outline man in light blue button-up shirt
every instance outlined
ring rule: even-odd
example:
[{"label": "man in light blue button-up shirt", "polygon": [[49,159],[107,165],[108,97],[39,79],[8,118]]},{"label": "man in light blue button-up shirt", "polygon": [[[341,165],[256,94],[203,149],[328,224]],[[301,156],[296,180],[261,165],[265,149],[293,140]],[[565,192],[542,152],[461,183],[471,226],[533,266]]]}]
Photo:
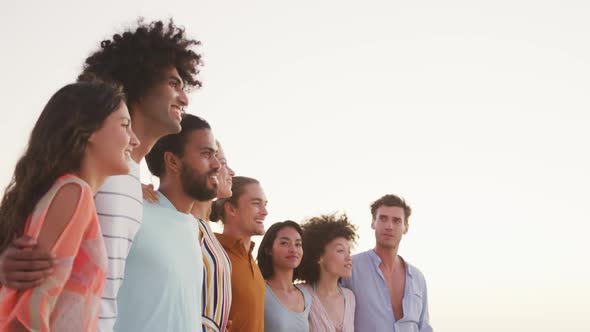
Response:
[{"label": "man in light blue button-up shirt", "polygon": [[408,230],[408,220],[411,213],[411,209],[402,198],[392,195],[385,195],[371,205],[371,211],[373,219],[371,226],[375,231],[376,244],[375,248],[353,256],[353,270],[352,277],[343,279],[343,285],[354,292],[356,298],[355,331],[362,332],[369,331],[384,332],[388,331],[399,332],[429,332],[433,331],[429,321],[427,290],[424,276],[418,269],[405,261],[402,257],[397,254],[402,237]]}]

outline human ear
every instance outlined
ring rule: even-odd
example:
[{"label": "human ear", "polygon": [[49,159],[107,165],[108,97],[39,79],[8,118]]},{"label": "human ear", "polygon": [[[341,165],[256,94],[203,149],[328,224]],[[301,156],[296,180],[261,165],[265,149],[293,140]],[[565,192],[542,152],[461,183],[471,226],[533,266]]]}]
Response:
[{"label": "human ear", "polygon": [[167,151],[166,153],[165,151],[163,156],[165,169],[169,169],[172,173],[179,173],[181,169],[182,165],[182,164],[178,157],[171,152]]}]

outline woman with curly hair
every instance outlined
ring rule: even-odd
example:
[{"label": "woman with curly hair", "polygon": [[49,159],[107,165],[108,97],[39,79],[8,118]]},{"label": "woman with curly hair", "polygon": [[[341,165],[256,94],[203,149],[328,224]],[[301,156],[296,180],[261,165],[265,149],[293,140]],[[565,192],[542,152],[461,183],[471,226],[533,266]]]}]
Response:
[{"label": "woman with curly hair", "polygon": [[71,83],[55,93],[44,108],[33,129],[26,152],[17,163],[13,177],[3,197],[0,207],[0,250],[7,249],[14,237],[24,235],[35,239],[39,247],[51,253],[56,261],[53,274],[35,287],[21,292],[3,285],[0,289],[0,331],[97,331],[99,307],[107,270],[107,256],[95,207],[93,197],[108,176],[127,173],[132,150],[140,144],[131,129],[131,120],[121,90],[105,83]]},{"label": "woman with curly hair", "polygon": [[352,272],[352,261],[350,253],[350,246],[357,238],[356,227],[349,222],[345,214],[341,215],[331,214],[310,218],[302,224],[303,232],[304,254],[301,273],[301,279],[306,282],[305,287],[310,293],[312,297],[312,304],[309,318],[310,332],[325,332],[329,331],[344,332],[354,331],[355,298],[353,293],[349,289],[339,286],[339,279],[345,277],[350,277]]},{"label": "woman with curly hair", "polygon": [[311,297],[308,290],[299,285],[294,285],[293,281],[298,277],[300,264],[303,256],[302,241],[303,232],[299,224],[290,220],[273,224],[266,232],[258,250],[257,261],[266,283],[264,319],[264,330],[271,332],[309,332],[308,320],[311,303]]}]

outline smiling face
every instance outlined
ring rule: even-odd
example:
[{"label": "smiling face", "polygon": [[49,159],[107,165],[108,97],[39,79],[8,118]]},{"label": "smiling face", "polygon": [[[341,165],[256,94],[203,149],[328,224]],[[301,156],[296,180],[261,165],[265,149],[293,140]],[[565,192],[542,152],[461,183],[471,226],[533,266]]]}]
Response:
[{"label": "smiling face", "polygon": [[402,237],[408,230],[408,222],[405,220],[404,209],[400,207],[381,205],[376,211],[375,216],[375,220],[373,220],[371,226],[375,230],[376,246],[386,249],[393,249],[398,247]]},{"label": "smiling face", "polygon": [[180,173],[181,181],[185,193],[194,199],[200,201],[206,201],[216,197],[219,183],[218,179],[220,164],[216,156],[217,146],[211,130],[207,129],[201,129],[199,130],[194,130],[187,135],[187,140],[184,149],[183,157],[180,160],[182,164]]},{"label": "smiling face", "polygon": [[352,274],[352,259],[350,253],[350,243],[345,237],[337,237],[325,245],[324,252],[319,258],[320,275],[327,274],[337,277],[350,277]]},{"label": "smiling face", "polygon": [[264,221],[268,213],[266,209],[267,201],[266,196],[260,184],[256,183],[252,183],[245,185],[243,194],[238,198],[236,206],[228,202],[225,204],[230,206],[226,213],[229,218],[226,222],[227,227],[230,223],[237,231],[245,236],[264,235],[265,231],[264,226]]},{"label": "smiling face", "polygon": [[219,186],[217,194],[217,198],[224,198],[231,197],[232,193],[231,186],[232,188],[232,179],[235,175],[235,172],[229,166],[222,146],[218,142],[217,146],[218,146],[217,158],[221,165],[219,169]]},{"label": "smiling face", "polygon": [[166,135],[180,132],[181,128],[181,117],[183,110],[188,104],[188,99],[184,89],[184,85],[182,80],[176,69],[172,67],[164,71],[161,79],[140,98],[136,105],[139,112],[133,114],[134,118],[137,116],[142,118],[141,122],[144,127],[143,130],[149,131],[153,136],[160,137]]},{"label": "smiling face", "polygon": [[293,270],[300,265],[303,254],[302,239],[298,231],[292,227],[287,226],[278,231],[271,250],[272,263],[275,270],[279,269],[286,270]]},{"label": "smiling face", "polygon": [[125,174],[129,173],[129,163],[132,150],[139,145],[139,141],[133,132],[131,126],[131,119],[126,105],[122,102],[117,109],[108,116],[104,121],[101,127],[97,130],[89,137],[86,152],[87,156],[91,158],[93,165],[102,170],[106,176],[112,175]]}]

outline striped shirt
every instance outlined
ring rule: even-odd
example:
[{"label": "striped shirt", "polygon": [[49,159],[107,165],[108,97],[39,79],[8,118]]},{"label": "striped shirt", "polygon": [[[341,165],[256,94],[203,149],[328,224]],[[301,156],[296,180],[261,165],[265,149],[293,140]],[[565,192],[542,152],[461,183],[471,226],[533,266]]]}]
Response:
[{"label": "striped shirt", "polygon": [[116,300],[118,292],[123,280],[126,258],[134,238],[141,224],[143,207],[142,202],[142,194],[140,178],[140,165],[133,161],[129,161],[130,174],[109,177],[95,196],[95,203],[108,257],[108,270],[100,307],[99,322],[99,332],[112,332],[117,315],[117,305]]},{"label": "striped shirt", "polygon": [[227,254],[209,226],[208,222],[199,219],[199,224],[201,248],[203,259],[203,280],[202,303],[202,332],[223,332],[227,331],[227,326],[231,304],[232,297],[231,290],[231,263]]}]

